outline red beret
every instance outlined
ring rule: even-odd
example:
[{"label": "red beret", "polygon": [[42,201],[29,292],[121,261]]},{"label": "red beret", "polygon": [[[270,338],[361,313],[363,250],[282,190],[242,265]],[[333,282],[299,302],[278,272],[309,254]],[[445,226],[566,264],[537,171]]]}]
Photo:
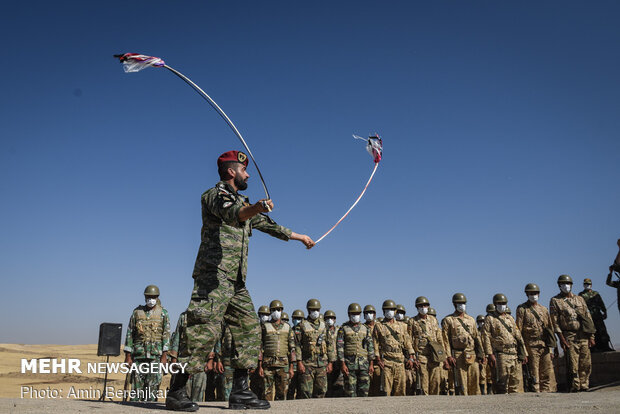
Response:
[{"label": "red beret", "polygon": [[238,162],[242,164],[247,167],[248,165],[248,158],[246,154],[240,151],[229,151],[224,153],[218,158],[217,162],[218,168],[221,167],[222,163],[231,161],[234,162]]}]

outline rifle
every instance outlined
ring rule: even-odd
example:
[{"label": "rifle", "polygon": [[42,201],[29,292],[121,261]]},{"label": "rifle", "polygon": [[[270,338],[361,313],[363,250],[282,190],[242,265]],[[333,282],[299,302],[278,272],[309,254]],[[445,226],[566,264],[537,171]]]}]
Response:
[{"label": "rifle", "polygon": [[[379,391],[381,396],[385,396],[386,395],[385,388],[385,366],[383,366],[379,365],[380,371],[380,378]],[[380,362],[384,362],[383,356],[381,353],[380,358]]]},{"label": "rifle", "polygon": [[[420,373],[421,367],[419,364],[416,370],[416,395],[423,395],[423,390],[421,384],[421,375]],[[416,351],[415,355],[417,361],[419,361],[418,357],[418,353]]]},{"label": "rifle", "polygon": [[524,364],[523,367],[524,389],[525,392],[536,392],[535,385],[537,381],[531,374],[528,364]]}]

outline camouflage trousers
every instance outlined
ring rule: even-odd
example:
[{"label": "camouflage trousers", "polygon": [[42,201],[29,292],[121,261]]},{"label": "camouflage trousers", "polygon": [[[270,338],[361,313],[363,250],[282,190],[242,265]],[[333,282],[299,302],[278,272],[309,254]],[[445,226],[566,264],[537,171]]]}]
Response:
[{"label": "camouflage trousers", "polygon": [[421,382],[420,387],[422,395],[439,395],[440,391],[441,377],[441,372],[442,368],[439,363],[429,361],[427,357],[420,355],[419,358],[420,361],[419,376]]},{"label": "camouflage trousers", "polygon": [[373,371],[370,375],[370,379],[369,396],[381,396],[381,369],[378,363],[375,363],[374,366]]},{"label": "camouflage trousers", "polygon": [[569,360],[568,368],[569,376],[571,379],[570,390],[585,390],[589,388],[589,379],[591,372],[591,356],[587,338],[583,338],[584,335],[576,332],[563,332],[564,337],[569,344],[569,348],[567,353]]},{"label": "camouflage trousers", "polygon": [[473,355],[469,354],[464,351],[455,351],[456,367],[454,375],[456,376],[455,383],[458,383],[463,395],[480,395],[479,384],[479,368],[478,364],[474,359],[472,363]]},{"label": "camouflage trousers", "polygon": [[313,398],[324,398],[327,390],[327,380],[326,367],[318,367],[314,366],[309,363],[304,363],[305,371],[300,378],[300,385],[301,395],[298,397],[302,399]]},{"label": "camouflage trousers", "polygon": [[346,397],[367,397],[369,392],[370,384],[369,366],[357,366],[357,369],[351,368],[349,370],[349,375],[344,376],[344,391]]},{"label": "camouflage trousers", "polygon": [[266,367],[263,369],[264,373],[264,377],[265,399],[269,401],[278,400],[284,400],[288,389],[288,368],[284,367]]},{"label": "camouflage trousers", "polygon": [[234,369],[228,364],[224,364],[224,374],[216,374],[215,378],[217,395],[216,398],[217,401],[228,401],[231,392]]},{"label": "camouflage trousers", "polygon": [[[136,392],[132,396],[131,401],[157,401],[157,394],[162,378],[161,373],[148,373],[144,374],[137,372],[132,372],[130,378],[131,386],[131,390]],[[160,361],[158,360],[151,359],[137,359],[133,363],[137,365],[156,363]]]},{"label": "camouflage trousers", "polygon": [[406,378],[404,362],[399,362],[384,360],[383,377],[383,389],[387,396],[405,396],[406,386]]},{"label": "camouflage trousers", "polygon": [[231,279],[227,274],[218,269],[196,277],[190,303],[187,310],[186,344],[179,344],[178,363],[188,363],[186,372],[191,373],[203,372],[209,354],[220,337],[222,318],[228,325],[232,334],[233,344],[231,363],[233,368],[244,369],[250,369],[257,366],[260,346],[260,329],[258,319],[249,293],[244,284]]},{"label": "camouflage trousers", "polygon": [[199,373],[191,374],[186,384],[186,390],[188,395],[192,401],[196,402],[200,402],[205,401],[205,395],[207,384],[207,373],[203,371]]},{"label": "camouflage trousers", "polygon": [[[300,388],[300,376],[295,368],[294,368],[294,372],[293,376],[289,379],[289,383],[286,400],[292,400],[296,398],[300,398],[301,393]],[[297,365],[294,363],[294,367]]]},{"label": "camouflage trousers", "polygon": [[522,393],[523,391],[521,362],[517,358],[516,354],[497,353],[496,358],[497,394],[514,393]]},{"label": "camouflage trousers", "polygon": [[526,345],[528,356],[528,366],[531,374],[535,381],[534,388],[536,392],[556,392],[556,383],[554,370],[552,361],[550,348],[544,346],[536,347],[530,347]]}]

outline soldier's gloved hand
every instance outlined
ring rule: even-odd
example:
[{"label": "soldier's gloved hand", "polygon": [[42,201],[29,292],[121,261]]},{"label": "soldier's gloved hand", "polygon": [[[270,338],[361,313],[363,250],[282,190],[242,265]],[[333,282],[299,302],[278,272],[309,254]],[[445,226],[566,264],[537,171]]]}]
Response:
[{"label": "soldier's gloved hand", "polygon": [[215,369],[217,373],[222,374],[223,374],[225,370],[222,362],[218,361],[216,364],[216,368]]},{"label": "soldier's gloved hand", "polygon": [[488,362],[489,364],[493,369],[496,365],[496,359],[495,355],[492,354],[488,356]]},{"label": "soldier's gloved hand", "polygon": [[332,362],[329,362],[327,366],[326,372],[328,373],[326,374],[330,374],[333,370],[333,366]]},{"label": "soldier's gloved hand", "polygon": [[348,376],[349,374],[349,370],[346,364],[343,360],[341,368],[343,375]]},{"label": "soldier's gloved hand", "polygon": [[305,375],[305,367],[302,361],[298,361],[298,372],[303,375],[304,373]]}]

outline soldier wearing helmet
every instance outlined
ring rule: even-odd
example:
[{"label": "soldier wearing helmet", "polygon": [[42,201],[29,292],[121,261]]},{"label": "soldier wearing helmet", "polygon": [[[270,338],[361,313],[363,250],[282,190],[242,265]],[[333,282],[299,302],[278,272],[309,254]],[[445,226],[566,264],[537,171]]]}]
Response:
[{"label": "soldier wearing helmet", "polygon": [[323,398],[327,390],[327,374],[331,373],[333,368],[333,363],[336,357],[334,344],[328,339],[326,322],[320,316],[321,305],[319,299],[309,299],[307,305],[308,317],[300,323],[300,332],[297,338],[296,345],[297,369],[300,376],[300,383],[301,395],[297,398]]},{"label": "soldier wearing helmet", "polygon": [[415,304],[418,314],[410,319],[408,325],[408,332],[413,340],[413,347],[417,357],[418,369],[420,384],[415,384],[422,395],[437,395],[440,393],[441,375],[441,364],[445,359],[445,349],[442,332],[437,321],[434,317],[428,315],[430,304],[427,298],[423,296],[418,296],[415,301]]},{"label": "soldier wearing helmet", "polygon": [[[479,385],[481,394],[483,395],[492,393],[492,373],[489,365],[486,359],[482,362],[479,362]],[[485,315],[478,315],[476,318],[477,327],[480,338],[483,338],[484,333]]]},{"label": "soldier wearing helmet", "polygon": [[[341,372],[338,359],[336,355],[334,355],[335,361],[334,359],[332,372],[327,375],[327,388],[326,397],[330,398],[338,396],[342,396],[342,392],[344,385],[341,380]],[[336,349],[336,344],[337,334],[339,327],[336,323],[337,318],[335,312],[331,310],[326,310],[323,316],[326,324],[326,331],[328,343],[333,344],[334,352]],[[335,395],[336,391],[336,388],[339,388],[339,395]],[[338,387],[337,382],[341,382]]]},{"label": "soldier wearing helmet", "polygon": [[601,295],[596,291],[592,289],[592,280],[589,278],[585,278],[583,284],[584,289],[579,294],[585,300],[596,328],[595,339],[595,346],[591,348],[591,352],[608,352],[613,350],[610,346],[610,338],[605,324],[605,320],[607,317],[607,309]]},{"label": "soldier wearing helmet", "polygon": [[[301,386],[300,379],[297,369],[298,364],[296,362],[293,366],[293,374],[289,380],[289,386],[287,394],[287,400],[292,400],[296,398],[300,398],[302,393],[300,387]],[[297,309],[292,313],[292,329],[296,345],[300,341],[301,329],[301,323],[305,317],[303,310]]]},{"label": "soldier wearing helmet", "polygon": [[497,379],[496,392],[501,394],[523,392],[521,364],[527,363],[527,355],[520,332],[515,321],[507,312],[507,297],[501,293],[497,293],[492,297],[496,312],[486,317],[484,327],[483,342],[489,365],[496,370]]},{"label": "soldier wearing helmet", "polygon": [[534,283],[528,283],[523,290],[528,299],[517,307],[517,314],[516,323],[522,335],[528,354],[528,368],[533,379],[532,390],[536,392],[556,392],[556,386],[555,374],[552,361],[556,346],[551,319],[547,308],[539,303],[540,287]]},{"label": "soldier wearing helmet", "polygon": [[346,322],[338,330],[336,343],[338,359],[341,365],[341,369],[344,376],[344,382],[345,396],[350,397],[367,397],[369,392],[370,380],[369,374],[373,371],[374,349],[374,344],[372,336],[372,330],[365,325],[361,323],[361,317],[362,309],[360,305],[356,303],[351,303],[348,307],[347,312],[350,320]]},{"label": "soldier wearing helmet", "polygon": [[269,321],[270,320],[271,312],[268,306],[264,305],[263,305],[261,306],[260,306],[257,313],[259,318],[260,323],[263,324]]},{"label": "soldier wearing helmet", "polygon": [[415,356],[411,339],[404,324],[396,321],[395,317],[397,306],[393,300],[388,299],[384,301],[382,307],[385,319],[374,326],[373,337],[375,348],[375,363],[381,367],[383,381],[382,386],[384,392],[388,395],[405,396],[406,384],[405,367],[410,368],[414,366]]},{"label": "soldier wearing helmet", "polygon": [[155,401],[161,381],[161,372],[152,372],[149,368],[153,362],[167,364],[167,354],[170,344],[170,322],[167,310],[162,307],[159,300],[160,292],[158,287],[154,285],[148,285],[144,291],[145,304],[137,307],[133,310],[127,329],[124,351],[125,355],[125,362],[129,364],[135,364],[142,368],[140,372],[130,374],[133,394],[131,401]]},{"label": "soldier wearing helmet", "polygon": [[[379,365],[372,363],[373,369],[370,375],[370,383],[368,395],[371,396],[377,396],[381,395],[381,369]],[[372,336],[376,322],[376,308],[372,305],[369,304],[363,307],[364,324],[369,330]]]},{"label": "soldier wearing helmet", "polygon": [[482,351],[475,320],[465,312],[467,299],[463,293],[456,293],[451,297],[455,312],[445,317],[442,322],[442,327],[444,343],[448,357],[444,363],[444,368],[449,369],[452,365],[454,374],[455,393],[465,395],[480,395],[478,376],[479,372],[478,362],[484,362],[484,355]]},{"label": "soldier wearing helmet", "polygon": [[589,379],[591,371],[591,357],[589,348],[595,345],[595,327],[585,301],[582,297],[572,293],[573,282],[571,276],[563,274],[559,276],[557,282],[561,292],[550,300],[549,311],[554,330],[567,357],[569,388],[571,392],[585,391],[589,389]]}]

